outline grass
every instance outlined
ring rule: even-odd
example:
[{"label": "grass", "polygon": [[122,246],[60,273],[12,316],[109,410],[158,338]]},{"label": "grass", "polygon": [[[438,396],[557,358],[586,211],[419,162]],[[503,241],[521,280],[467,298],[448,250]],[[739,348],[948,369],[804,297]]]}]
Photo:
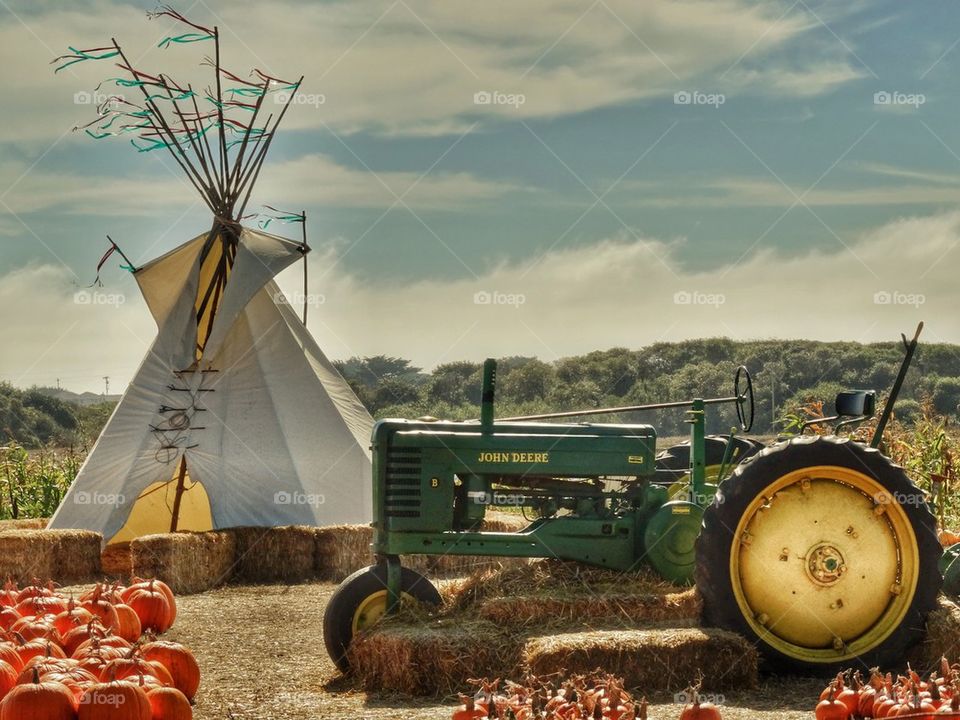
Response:
[{"label": "grass", "polygon": [[82,457],[74,451],[45,449],[29,452],[16,445],[0,446],[0,520],[10,519],[47,518],[53,514],[76,475],[82,462]]}]

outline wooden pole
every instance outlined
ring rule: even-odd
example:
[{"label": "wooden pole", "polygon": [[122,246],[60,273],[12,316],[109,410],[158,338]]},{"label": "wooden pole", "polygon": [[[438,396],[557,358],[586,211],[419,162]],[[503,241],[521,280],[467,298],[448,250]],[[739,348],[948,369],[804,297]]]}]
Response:
[{"label": "wooden pole", "polygon": [[170,529],[171,533],[176,532],[178,528],[180,510],[182,497],[185,490],[185,480],[187,472],[185,453],[181,459],[176,491],[172,513]]},{"label": "wooden pole", "polygon": [[303,304],[303,324],[306,328],[307,322],[308,294],[308,256],[309,248],[307,243],[306,224],[306,212],[304,209],[301,213],[302,220],[301,223],[302,227],[303,249],[303,293],[304,297]]}]

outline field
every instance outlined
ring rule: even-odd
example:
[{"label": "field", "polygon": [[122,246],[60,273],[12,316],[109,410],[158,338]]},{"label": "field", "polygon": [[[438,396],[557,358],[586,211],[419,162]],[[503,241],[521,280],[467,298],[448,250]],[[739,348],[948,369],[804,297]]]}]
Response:
[{"label": "field", "polygon": [[[205,675],[195,706],[196,720],[311,720],[317,718],[368,720],[448,720],[455,701],[451,698],[425,701],[378,693],[365,693],[354,688],[350,682],[338,676],[324,650],[321,629],[324,606],[336,586],[327,582],[292,586],[245,586],[229,587],[180,599],[181,615],[169,635],[194,649]],[[810,702],[822,685],[822,681],[795,679],[768,679],[759,690],[725,696],[724,720],[805,720],[811,717]],[[655,697],[650,719],[673,719],[679,716],[679,708],[667,697]]]}]

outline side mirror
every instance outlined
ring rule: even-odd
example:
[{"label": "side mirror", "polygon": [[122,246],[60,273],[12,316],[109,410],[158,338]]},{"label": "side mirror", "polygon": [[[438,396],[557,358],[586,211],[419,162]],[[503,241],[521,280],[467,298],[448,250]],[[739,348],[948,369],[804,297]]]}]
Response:
[{"label": "side mirror", "polygon": [[875,413],[876,399],[876,395],[875,391],[870,390],[868,391],[849,391],[841,392],[836,396],[835,405],[835,409],[836,415],[850,417],[871,416]]}]

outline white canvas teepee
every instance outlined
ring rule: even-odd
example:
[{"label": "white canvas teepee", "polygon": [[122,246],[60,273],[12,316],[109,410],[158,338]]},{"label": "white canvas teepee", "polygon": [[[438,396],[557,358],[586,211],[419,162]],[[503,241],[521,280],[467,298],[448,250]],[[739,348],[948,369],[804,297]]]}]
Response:
[{"label": "white canvas teepee", "polygon": [[[277,129],[304,80],[284,81],[255,68],[245,78],[222,67],[218,28],[200,26],[165,5],[150,16],[167,18],[187,32],[163,39],[161,48],[210,41],[215,52],[201,63],[213,69],[214,81],[203,92],[160,72],[145,72],[133,66],[117,41],[56,58],[58,71],[80,62],[111,60],[130,77],[105,80],[125,90],[98,105],[95,119],[79,128],[95,139],[124,136],[141,152],[166,148],[215,217],[210,231],[136,270],[127,260],[159,328],[159,335],[52,520],[51,528],[82,528],[101,532],[106,542],[122,542],[148,533],[252,525],[368,523],[371,515],[370,416],[296,316],[281,299],[273,277],[307,253],[306,244],[244,228],[245,209]],[[266,205],[278,221],[305,222],[305,213],[290,215]],[[100,265],[118,248],[114,243]]]},{"label": "white canvas teepee", "polygon": [[235,256],[205,340],[198,302],[212,286],[206,268],[219,264],[206,233],[136,271],[135,277],[160,329],[158,336],[53,519],[51,528],[84,528],[102,532],[106,541],[119,542],[149,533],[249,525],[326,524],[370,522],[370,416],[288,305],[283,302],[272,277],[302,256],[304,246],[273,235],[242,229],[235,245]]}]

